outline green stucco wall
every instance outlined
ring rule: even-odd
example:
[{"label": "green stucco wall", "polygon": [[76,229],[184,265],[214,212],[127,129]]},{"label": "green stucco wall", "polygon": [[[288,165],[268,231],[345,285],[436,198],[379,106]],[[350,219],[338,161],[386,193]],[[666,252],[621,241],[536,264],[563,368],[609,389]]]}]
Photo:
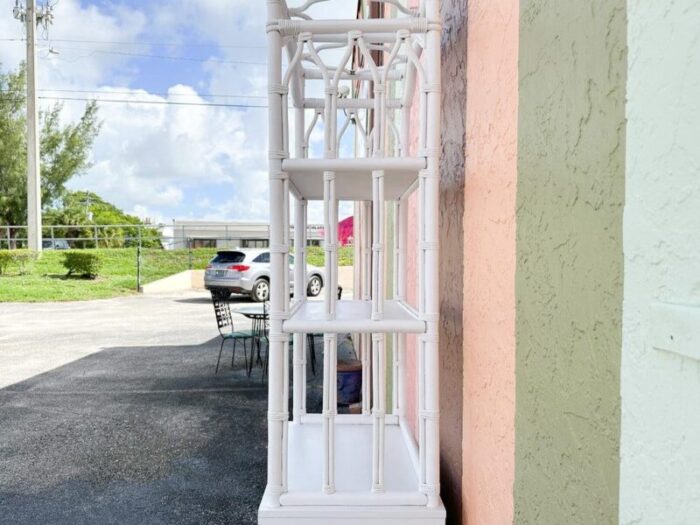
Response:
[{"label": "green stucco wall", "polygon": [[520,12],[517,219],[516,254],[516,399],[515,524],[616,524],[618,513],[620,406],[619,393],[623,261],[621,240],[624,193],[626,37],[625,0],[564,1],[522,0]]}]

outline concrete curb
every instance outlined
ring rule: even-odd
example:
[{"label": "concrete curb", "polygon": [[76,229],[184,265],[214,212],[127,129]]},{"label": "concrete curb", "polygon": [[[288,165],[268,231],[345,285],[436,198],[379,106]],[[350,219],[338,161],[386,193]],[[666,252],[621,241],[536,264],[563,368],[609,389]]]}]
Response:
[{"label": "concrete curb", "polygon": [[182,272],[178,273],[142,286],[142,293],[147,294],[154,294],[192,290],[204,290],[204,270],[187,270]]}]

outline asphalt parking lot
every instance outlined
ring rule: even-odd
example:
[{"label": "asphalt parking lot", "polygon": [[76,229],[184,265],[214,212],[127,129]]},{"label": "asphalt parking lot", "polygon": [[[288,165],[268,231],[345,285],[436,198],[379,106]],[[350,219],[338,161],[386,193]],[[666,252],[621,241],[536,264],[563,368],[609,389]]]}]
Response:
[{"label": "asphalt parking lot", "polygon": [[[190,292],[167,296],[136,296],[80,303],[0,304],[0,523],[16,524],[151,523],[256,523],[256,509],[264,488],[266,456],[266,384],[262,382],[259,368],[250,379],[244,374],[242,354],[238,351],[235,369],[230,368],[230,349],[222,361],[226,364],[216,377],[213,372],[220,344],[212,307],[207,293]],[[245,319],[235,315],[236,328],[248,328]]]}]

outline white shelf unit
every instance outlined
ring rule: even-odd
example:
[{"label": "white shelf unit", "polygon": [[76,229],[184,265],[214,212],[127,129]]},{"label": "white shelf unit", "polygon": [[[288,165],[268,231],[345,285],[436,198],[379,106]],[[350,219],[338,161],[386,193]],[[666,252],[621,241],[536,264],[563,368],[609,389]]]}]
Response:
[{"label": "white shelf unit", "polygon": [[[407,10],[399,0],[378,0],[396,7],[400,16],[380,19],[313,20],[308,9],[324,0],[307,0],[301,7],[288,7],[285,0],[267,0],[271,284],[268,429],[268,480],[258,516],[260,524],[380,523],[444,525],[445,513],[439,494],[438,313],[438,195],[440,136],[440,23],[438,0],[422,0],[419,10]],[[338,203],[341,199],[362,202],[362,210],[363,276],[361,300],[338,300],[336,293],[338,281]],[[355,333],[360,343],[363,379],[361,415],[337,415],[337,336],[344,333]],[[325,235],[325,288],[322,302],[305,299],[307,203],[311,200],[323,200]],[[324,341],[322,414],[306,414],[306,333],[323,333]],[[404,373],[407,334],[417,334],[417,436],[412,435],[406,412],[407,387]],[[407,253],[408,198],[418,192],[417,254]],[[406,258],[418,258],[418,308],[407,305]],[[291,201],[294,197],[294,303],[288,297]],[[393,405],[387,408],[387,337],[392,339]],[[390,255],[385,247],[387,206],[393,206],[395,241]],[[395,263],[392,295],[386,298],[385,260],[391,255]],[[323,128],[323,154],[314,159],[313,131]],[[341,144],[354,137],[358,156],[343,159]],[[409,129],[417,130],[417,151],[409,151]],[[414,92],[418,93],[417,123],[410,120]],[[291,374],[292,419],[288,413]],[[291,372],[289,335],[293,334]]]},{"label": "white shelf unit", "polygon": [[372,319],[372,305],[370,301],[354,300],[342,300],[337,302],[335,316],[331,319],[327,319],[324,303],[317,301],[304,301],[295,305],[288,319],[283,322],[283,331],[289,333],[423,333],[426,329],[426,324],[410,306],[399,300],[389,300],[384,302],[384,314],[381,319]]},{"label": "white shelf unit", "polygon": [[291,159],[283,161],[282,168],[288,175],[293,194],[298,198],[309,200],[323,200],[323,180],[324,172],[329,171],[333,172],[335,177],[335,193],[338,200],[358,201],[371,200],[373,186],[372,181],[372,173],[379,165],[384,173],[384,190],[386,199],[397,200],[415,189],[418,172],[425,168],[425,158],[388,158],[382,159],[360,158],[350,164],[343,159]]}]

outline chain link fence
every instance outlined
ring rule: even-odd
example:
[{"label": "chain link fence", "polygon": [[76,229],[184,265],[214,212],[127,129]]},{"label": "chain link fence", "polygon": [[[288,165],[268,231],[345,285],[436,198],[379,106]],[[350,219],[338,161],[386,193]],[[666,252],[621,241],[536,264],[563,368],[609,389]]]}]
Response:
[{"label": "chain link fence", "polygon": [[[266,225],[245,236],[237,235],[233,226],[213,224],[189,225],[185,228],[168,225],[117,224],[113,225],[49,225],[42,228],[44,251],[83,250],[97,250],[114,265],[135,277],[135,288],[140,290],[143,285],[186,270],[204,269],[219,249],[266,248],[269,244]],[[27,226],[0,225],[0,250],[27,250]]]},{"label": "chain link fence", "polygon": [[[260,223],[225,224],[221,223],[173,225],[116,224],[108,225],[48,225],[43,227],[43,249],[47,252],[59,253],[66,250],[97,250],[102,254],[107,270],[138,290],[144,285],[185,270],[203,270],[218,250],[264,248],[269,246],[268,225]],[[0,250],[27,250],[27,227],[0,225]],[[307,258],[309,264],[322,267],[324,263],[324,254],[322,248],[322,232],[310,228]],[[353,252],[351,245],[340,248],[339,258],[341,266],[352,265]]]}]

